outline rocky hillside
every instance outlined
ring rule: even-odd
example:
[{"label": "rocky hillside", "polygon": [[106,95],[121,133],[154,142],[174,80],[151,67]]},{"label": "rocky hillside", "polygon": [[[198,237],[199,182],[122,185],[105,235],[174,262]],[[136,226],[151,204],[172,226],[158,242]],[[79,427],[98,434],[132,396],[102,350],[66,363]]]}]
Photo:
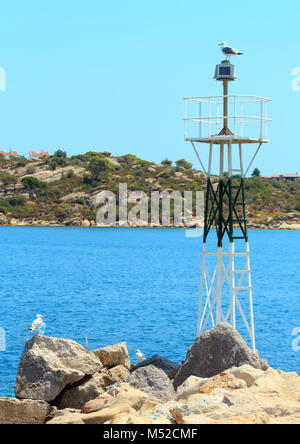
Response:
[{"label": "rocky hillside", "polygon": [[[53,156],[36,161],[23,158],[0,158],[0,224],[4,225],[95,226],[97,209],[96,196],[100,191],[109,189],[118,195],[119,183],[128,183],[128,191],[145,191],[149,196],[152,191],[182,191],[205,190],[205,179],[202,173],[193,168],[187,161],[181,159],[174,163],[166,158],[160,165],[140,159],[131,154],[119,157],[112,156],[107,152],[102,153],[90,152],[68,158],[65,152],[58,150]],[[258,177],[246,178],[249,226],[253,228],[265,228],[300,229],[300,182],[277,181],[265,182]],[[211,178],[216,182],[218,178]]]},{"label": "rocky hillside", "polygon": [[298,424],[300,420],[300,377],[295,373],[286,373],[270,368],[268,364],[251,351],[236,330],[224,323],[205,333],[190,347],[186,358],[181,366],[167,359],[157,355],[136,365],[131,364],[125,342],[90,351],[71,340],[36,336],[27,341],[19,365],[15,388],[16,398],[0,398],[0,424],[7,424],[180,424]]}]

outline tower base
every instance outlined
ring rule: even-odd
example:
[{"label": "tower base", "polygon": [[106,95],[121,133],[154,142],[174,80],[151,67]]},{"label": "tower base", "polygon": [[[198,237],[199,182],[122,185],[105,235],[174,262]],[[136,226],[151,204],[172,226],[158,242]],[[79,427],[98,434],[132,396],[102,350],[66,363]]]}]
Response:
[{"label": "tower base", "polygon": [[[197,329],[197,336],[200,336],[205,330],[222,322],[227,322],[234,328],[236,328],[236,315],[240,314],[243,322],[248,332],[250,338],[253,351],[256,353],[252,292],[250,261],[249,252],[249,243],[245,241],[245,251],[241,253],[235,253],[234,242],[229,242],[229,251],[225,252],[223,247],[218,247],[217,253],[208,253],[206,250],[206,243],[203,244],[202,263],[200,293]],[[210,267],[209,260],[210,258],[214,263],[212,268]],[[248,313],[244,312],[247,306]]]}]

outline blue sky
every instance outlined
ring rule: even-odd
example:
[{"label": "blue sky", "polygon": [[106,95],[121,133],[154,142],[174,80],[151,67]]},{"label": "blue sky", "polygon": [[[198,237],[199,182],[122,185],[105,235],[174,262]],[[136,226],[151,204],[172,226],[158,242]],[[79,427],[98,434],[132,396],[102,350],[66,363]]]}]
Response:
[{"label": "blue sky", "polygon": [[159,161],[166,157],[175,160],[183,156],[197,165],[191,146],[183,140],[183,97],[220,94],[220,86],[213,78],[215,65],[223,58],[216,44],[223,40],[246,53],[235,61],[238,79],[231,87],[231,93],[260,95],[274,99],[270,109],[273,122],[270,129],[271,143],[264,147],[255,164],[265,174],[300,171],[300,143],[295,136],[300,125],[300,93],[292,90],[292,69],[300,65],[299,38],[299,1],[272,2],[265,0],[246,2],[234,1],[166,0],[138,1],[66,0],[62,1],[12,0],[1,4],[0,31],[1,43],[0,64],[7,72],[7,91],[0,94],[0,148],[5,149],[14,148],[26,155],[30,149],[53,151],[58,148],[66,149],[69,155],[92,150],[110,150],[115,156],[131,152],[147,160]]}]

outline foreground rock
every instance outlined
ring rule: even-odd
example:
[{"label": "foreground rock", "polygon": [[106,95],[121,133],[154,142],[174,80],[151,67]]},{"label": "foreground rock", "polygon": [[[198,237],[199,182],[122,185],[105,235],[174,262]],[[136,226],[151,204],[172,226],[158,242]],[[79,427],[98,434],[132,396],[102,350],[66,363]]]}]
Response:
[{"label": "foreground rock", "polygon": [[65,389],[61,395],[58,404],[59,409],[73,408],[74,409],[81,409],[88,401],[93,400],[101,396],[106,390],[110,386],[116,383],[119,383],[125,380],[129,375],[129,370],[123,366],[117,366],[110,370],[104,369],[90,377],[87,377],[80,381]]},{"label": "foreground rock", "polygon": [[266,362],[259,359],[257,355],[251,351],[238,332],[232,328],[229,324],[223,323],[206,332],[199,337],[190,348],[185,362],[178,372],[174,380],[174,387],[176,388],[192,375],[204,378],[208,378],[219,374],[224,371],[233,367],[239,367],[245,364],[248,364],[257,369],[266,370],[268,367]]},{"label": "foreground rock", "polygon": [[124,414],[128,415],[135,416],[137,411],[141,408],[144,402],[149,398],[148,395],[138,390],[134,389],[127,384],[121,384],[121,386],[106,393],[97,399],[86,403],[81,412],[72,414],[67,411],[65,415],[59,416],[57,415],[46,424],[103,424],[112,421],[117,417]]},{"label": "foreground rock", "polygon": [[286,373],[268,368],[267,372],[252,368],[247,364],[239,368],[235,367],[210,378],[201,378],[192,376],[179,387],[176,396],[172,400],[165,402],[158,400],[150,395],[135,389],[125,382],[118,387],[112,388],[98,398],[87,403],[81,411],[68,409],[61,411],[54,411],[48,424],[178,424],[182,425],[201,424],[298,424],[300,420],[300,377],[294,373]]},{"label": "foreground rock", "polygon": [[247,365],[237,368],[235,367],[211,378],[198,378],[191,376],[177,391],[176,399],[181,401],[170,411],[178,424],[274,424],[289,423],[298,424],[300,420],[300,377],[294,373],[286,373],[268,368],[267,372],[258,370]]},{"label": "foreground rock", "polygon": [[[0,423],[9,424],[102,424],[283,424],[300,424],[300,377],[295,373],[287,373],[270,368],[251,351],[236,331],[226,324],[222,324],[201,336],[190,349],[186,361],[178,371],[177,365],[159,356],[155,356],[129,370],[126,343],[119,344],[101,349],[102,358],[110,368],[104,368],[95,353],[90,353],[78,344],[68,340],[40,337],[36,337],[27,342],[19,367],[16,385],[16,391],[23,396],[42,396],[46,399],[51,399],[51,405],[43,400],[0,398]],[[175,381],[177,390],[175,394],[171,375],[176,372]],[[120,363],[126,363],[127,367]]]},{"label": "foreground rock", "polygon": [[126,343],[121,343],[109,346],[99,349],[93,351],[94,354],[99,358],[102,363],[104,367],[109,368],[109,369],[117,366],[122,365],[128,369],[130,369],[131,365]]},{"label": "foreground rock", "polygon": [[50,405],[44,401],[22,400],[22,401],[12,398],[0,398],[0,424],[44,424],[47,416],[50,410]]},{"label": "foreground rock", "polygon": [[150,358],[142,362],[135,366],[135,371],[137,368],[144,367],[150,365],[152,365],[159,369],[163,370],[169,378],[173,380],[180,368],[178,364],[159,355],[155,355]]},{"label": "foreground rock", "polygon": [[85,376],[94,374],[102,368],[101,362],[95,354],[87,351],[77,343],[71,340],[39,336],[35,336],[27,341],[20,361],[16,380],[15,389],[16,397],[22,399],[43,400],[49,402],[53,401],[61,392],[66,386],[82,380]]},{"label": "foreground rock", "polygon": [[174,391],[173,385],[169,378],[163,370],[151,364],[146,366],[140,367],[134,370],[130,375],[126,382],[136,389],[143,391],[149,395],[162,401],[167,401],[173,398],[175,392]]},{"label": "foreground rock", "polygon": [[60,410],[69,409],[81,409],[85,403],[102,395],[105,391],[107,381],[105,376],[101,374],[97,373],[91,377],[87,377],[68,388],[68,387],[63,391],[59,397],[58,403],[58,407]]}]

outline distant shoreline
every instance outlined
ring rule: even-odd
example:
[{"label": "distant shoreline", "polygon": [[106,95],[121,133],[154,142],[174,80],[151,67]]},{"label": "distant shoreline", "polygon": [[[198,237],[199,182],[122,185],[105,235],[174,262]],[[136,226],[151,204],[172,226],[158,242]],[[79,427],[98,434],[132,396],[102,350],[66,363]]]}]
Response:
[{"label": "distant shoreline", "polygon": [[[165,226],[111,226],[106,226],[92,225],[88,226],[78,225],[52,224],[2,224],[0,227],[31,228],[29,227],[40,228],[82,228],[107,229],[112,228],[117,229],[121,228],[130,229],[171,229],[192,230],[196,227],[187,227]],[[284,227],[264,226],[249,226],[248,230],[281,231],[300,231],[300,224],[289,225],[286,223]],[[204,228],[199,227],[200,230]]]}]

